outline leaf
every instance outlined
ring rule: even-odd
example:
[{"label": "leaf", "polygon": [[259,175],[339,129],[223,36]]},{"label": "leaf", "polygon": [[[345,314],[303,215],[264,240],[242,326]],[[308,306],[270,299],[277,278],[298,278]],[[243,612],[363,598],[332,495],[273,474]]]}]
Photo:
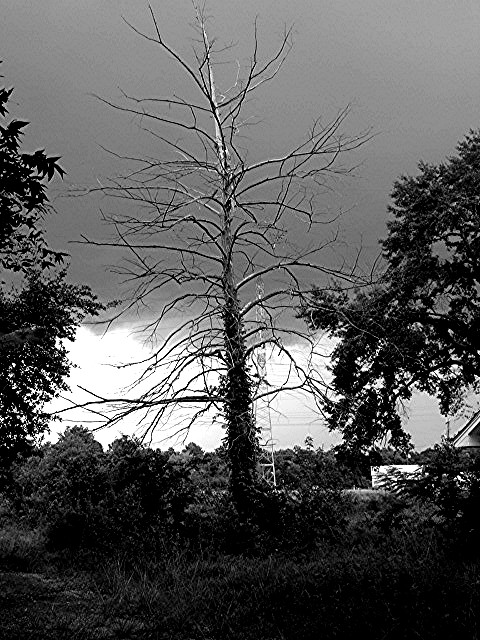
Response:
[{"label": "leaf", "polygon": [[12,120],[2,132],[6,143],[7,148],[14,150],[18,149],[18,141],[20,136],[23,132],[21,131],[30,123],[17,120]]},{"label": "leaf", "polygon": [[8,112],[8,110],[5,106],[5,105],[8,101],[13,91],[13,87],[9,90],[8,91],[4,88],[0,89],[0,114],[5,117]]}]

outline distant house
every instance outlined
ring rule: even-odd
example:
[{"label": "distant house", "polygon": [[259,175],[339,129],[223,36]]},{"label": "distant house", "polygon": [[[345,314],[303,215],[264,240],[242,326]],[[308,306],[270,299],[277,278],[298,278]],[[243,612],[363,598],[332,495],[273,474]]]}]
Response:
[{"label": "distant house", "polygon": [[470,419],[451,439],[451,443],[456,447],[464,449],[475,449],[480,448],[480,411],[477,411]]}]

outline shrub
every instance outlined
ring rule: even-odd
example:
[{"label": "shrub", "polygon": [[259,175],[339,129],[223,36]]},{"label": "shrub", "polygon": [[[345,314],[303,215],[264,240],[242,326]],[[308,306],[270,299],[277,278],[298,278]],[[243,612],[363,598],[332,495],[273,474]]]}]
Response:
[{"label": "shrub", "polygon": [[130,547],[145,548],[159,540],[181,538],[184,534],[186,509],[193,500],[195,489],[191,481],[189,466],[170,452],[164,452],[145,447],[135,439],[123,437],[115,441],[105,453],[89,431],[79,426],[66,430],[57,443],[45,445],[33,456],[16,465],[14,472],[14,488],[12,499],[18,512],[29,525],[42,528],[52,549],[75,549],[86,548],[109,551]]},{"label": "shrub", "polygon": [[337,542],[341,539],[347,523],[351,507],[351,499],[340,490],[326,489],[305,489],[293,491],[274,490],[266,486],[259,486],[255,494],[255,510],[248,522],[240,521],[227,492],[212,491],[208,494],[204,492],[186,511],[186,537],[195,548],[214,549],[227,553],[252,553],[256,555],[267,555],[275,551],[305,552],[326,541]]},{"label": "shrub", "polygon": [[94,544],[98,534],[99,507],[105,495],[106,485],[103,449],[88,430],[80,427],[73,427],[61,435],[57,443],[46,445],[36,454],[14,468],[15,493],[14,501],[19,511],[30,525],[42,527],[46,532],[49,543],[54,548],[73,548],[85,544]]},{"label": "shrub", "polygon": [[459,450],[446,440],[430,450],[422,474],[410,477],[400,473],[391,476],[384,486],[388,490],[389,500],[394,504],[403,505],[399,512],[403,509],[404,515],[398,518],[400,522],[410,512],[416,512],[420,520],[428,527],[435,527],[452,542],[457,550],[468,548],[470,555],[475,547],[463,544],[473,540],[480,531],[480,522],[478,518],[478,510],[480,506],[480,456],[476,453]]},{"label": "shrub", "polygon": [[108,524],[110,542],[116,544],[134,543],[146,546],[154,544],[159,538],[175,539],[182,535],[185,524],[185,511],[193,500],[194,489],[190,480],[188,468],[171,453],[145,447],[136,439],[122,437],[111,445],[106,455],[106,471],[108,490],[102,505],[105,519]]}]

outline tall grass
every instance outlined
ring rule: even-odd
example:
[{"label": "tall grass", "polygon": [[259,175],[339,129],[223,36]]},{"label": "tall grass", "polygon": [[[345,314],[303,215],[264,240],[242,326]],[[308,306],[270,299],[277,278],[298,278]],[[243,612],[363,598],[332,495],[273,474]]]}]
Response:
[{"label": "tall grass", "polygon": [[28,528],[22,526],[17,523],[10,522],[3,525],[0,529],[0,571],[32,571],[44,568],[45,564],[45,538],[41,531]]},{"label": "tall grass", "polygon": [[95,577],[95,585],[110,616],[120,613],[141,621],[153,632],[166,634],[157,637],[174,638],[264,640],[271,639],[398,638],[478,638],[480,582],[480,563],[455,559],[446,552],[445,541],[433,532],[408,534],[404,531],[391,536],[381,544],[342,546],[326,543],[307,556],[295,558],[283,555],[256,558],[203,555],[192,556],[177,549],[167,556],[130,566],[121,559],[103,566]]}]

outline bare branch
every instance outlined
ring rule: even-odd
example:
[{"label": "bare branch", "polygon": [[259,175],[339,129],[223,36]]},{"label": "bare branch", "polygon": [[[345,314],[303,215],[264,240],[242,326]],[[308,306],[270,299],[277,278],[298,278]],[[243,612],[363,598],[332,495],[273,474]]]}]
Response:
[{"label": "bare branch", "polygon": [[[335,275],[355,287],[362,279],[356,274],[356,258],[351,266],[336,266],[324,256],[337,240],[334,233],[330,239],[315,234],[336,217],[322,215],[322,198],[332,176],[348,174],[350,170],[338,164],[341,156],[362,146],[371,136],[370,131],[348,138],[340,132],[351,107],[342,108],[329,123],[315,120],[303,141],[281,154],[249,162],[234,141],[240,128],[249,120],[242,115],[251,95],[278,75],[291,49],[291,29],[286,30],[276,51],[264,62],[259,62],[257,23],[250,63],[244,74],[238,61],[227,90],[217,87],[214,69],[223,52],[209,40],[204,12],[195,5],[200,43],[191,64],[164,40],[151,6],[154,36],[146,35],[129,25],[139,35],[162,49],[192,82],[198,93],[193,101],[173,93],[164,96],[135,98],[123,93],[126,106],[101,98],[104,104],[141,119],[141,129],[159,144],[158,158],[121,157],[135,167],[124,174],[82,191],[114,198],[121,212],[103,216],[116,233],[114,241],[81,240],[94,246],[118,248],[129,256],[114,268],[127,288],[124,306],[107,321],[112,322],[140,307],[148,313],[141,330],[149,349],[148,355],[117,366],[137,372],[121,399],[90,392],[90,399],[77,407],[106,416],[107,426],[138,414],[145,436],[174,420],[176,434],[184,433],[195,420],[214,410],[224,415],[227,445],[231,456],[233,491],[241,501],[242,488],[256,472],[256,432],[252,409],[254,402],[286,392],[308,392],[317,399],[326,397],[327,389],[314,338],[295,327],[294,309],[315,281],[326,283]],[[266,389],[257,383],[260,379],[259,350],[272,347],[287,366],[280,383]],[[260,294],[255,284],[262,278],[265,282]],[[185,406],[193,406],[188,416],[181,412]],[[243,459],[244,468],[234,466]]]}]

